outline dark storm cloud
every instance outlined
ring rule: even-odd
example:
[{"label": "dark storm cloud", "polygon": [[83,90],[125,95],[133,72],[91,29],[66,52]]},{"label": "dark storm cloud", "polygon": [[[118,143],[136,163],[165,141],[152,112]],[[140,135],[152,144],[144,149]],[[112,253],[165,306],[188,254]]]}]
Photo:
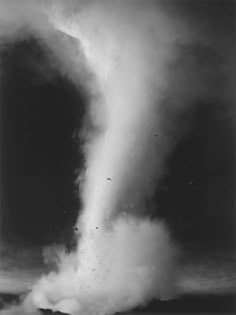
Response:
[{"label": "dark storm cloud", "polygon": [[[181,240],[202,249],[234,247],[235,215],[234,197],[235,193],[235,123],[236,119],[235,110],[235,94],[234,90],[235,80],[235,47],[234,43],[235,33],[235,1],[180,1],[178,2],[164,2],[165,8],[175,16],[179,16],[185,20],[187,26],[193,30],[195,34],[187,45],[180,45],[180,52],[179,57],[173,67],[172,91],[176,91],[176,96],[188,89],[188,102],[194,104],[190,108],[190,112],[186,111],[182,118],[182,129],[180,142],[169,159],[169,172],[162,186],[168,189],[157,193],[157,200],[163,206],[159,210],[168,221]],[[200,228],[202,232],[200,238],[198,232]]]},{"label": "dark storm cloud", "polygon": [[66,228],[66,223],[73,225],[72,213],[77,207],[76,197],[74,191],[75,170],[79,165],[80,160],[77,151],[77,143],[73,139],[74,132],[81,124],[85,99],[82,91],[78,91],[66,78],[61,76],[57,69],[51,65],[44,50],[36,39],[29,38],[22,41],[18,41],[13,44],[7,43],[1,52],[2,64],[2,123],[2,156],[1,160],[2,166],[2,211],[4,236],[16,239],[20,237],[25,240],[29,239],[33,243],[38,237],[42,241],[48,237],[51,241],[58,236],[61,224]]}]

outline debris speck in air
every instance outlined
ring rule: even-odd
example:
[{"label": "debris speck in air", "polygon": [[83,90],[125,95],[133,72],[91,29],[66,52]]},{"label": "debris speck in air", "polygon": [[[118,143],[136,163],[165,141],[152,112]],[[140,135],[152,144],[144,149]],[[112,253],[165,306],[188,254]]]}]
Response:
[{"label": "debris speck in air", "polygon": [[107,180],[111,181],[111,178],[108,177]]},{"label": "debris speck in air", "polygon": [[98,229],[98,227],[95,228]]}]

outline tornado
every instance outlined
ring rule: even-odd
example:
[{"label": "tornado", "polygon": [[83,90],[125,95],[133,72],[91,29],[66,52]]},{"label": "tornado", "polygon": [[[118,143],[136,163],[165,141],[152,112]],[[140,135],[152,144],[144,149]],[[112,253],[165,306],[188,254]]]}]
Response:
[{"label": "tornado", "polygon": [[[34,17],[43,16],[47,24],[43,26],[31,17],[27,21],[32,31],[37,33],[62,64],[67,76],[73,81],[80,80],[88,92],[90,101],[80,134],[85,163],[83,171],[79,175],[75,184],[82,203],[75,229],[76,248],[69,253],[59,249],[56,270],[42,277],[35,284],[23,304],[25,311],[29,313],[36,309],[50,309],[76,315],[90,314],[107,315],[128,310],[147,303],[154,299],[171,299],[175,294],[175,257],[178,252],[164,221],[149,218],[150,211],[157,211],[153,197],[160,181],[166,170],[166,160],[177,140],[178,135],[167,136],[176,120],[166,114],[166,109],[182,112],[185,96],[179,94],[177,101],[172,98],[170,86],[173,85],[171,67],[178,53],[178,42],[185,43],[189,37],[188,32],[179,21],[168,15],[161,2],[151,1],[104,1],[42,1],[38,4],[34,3]],[[63,47],[50,40],[55,33],[60,34],[60,44],[66,38],[70,38]],[[26,1],[25,6],[31,11],[31,4]]]}]

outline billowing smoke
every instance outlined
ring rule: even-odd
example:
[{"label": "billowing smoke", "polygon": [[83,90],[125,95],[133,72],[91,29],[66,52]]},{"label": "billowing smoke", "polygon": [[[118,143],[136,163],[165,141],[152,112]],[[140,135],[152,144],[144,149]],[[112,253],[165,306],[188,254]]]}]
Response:
[{"label": "billowing smoke", "polygon": [[[166,225],[161,221],[149,219],[147,215],[154,206],[152,201],[158,182],[165,171],[165,161],[178,136],[173,133],[176,118],[186,103],[187,92],[183,86],[180,92],[175,92],[176,84],[172,77],[173,73],[170,69],[178,55],[179,43],[184,44],[188,39],[189,35],[179,22],[168,16],[162,6],[151,1],[147,4],[142,1],[53,1],[40,3],[35,11],[47,17],[47,25],[42,27],[31,20],[27,22],[36,33],[51,47],[58,59],[63,61],[63,70],[73,81],[80,77],[90,94],[91,101],[81,134],[85,159],[85,170],[78,178],[79,193],[83,203],[83,208],[77,223],[77,249],[71,253],[60,251],[58,255],[57,270],[41,278],[35,285],[25,302],[25,307],[29,312],[35,308],[48,308],[72,314],[111,314],[143,305],[153,299],[171,299],[175,293],[174,271],[176,250],[172,242]],[[51,28],[72,37],[73,46],[67,43],[64,47],[66,51],[58,51],[62,46],[50,42]],[[175,101],[170,93],[177,97]],[[81,73],[81,69],[87,73]]]}]

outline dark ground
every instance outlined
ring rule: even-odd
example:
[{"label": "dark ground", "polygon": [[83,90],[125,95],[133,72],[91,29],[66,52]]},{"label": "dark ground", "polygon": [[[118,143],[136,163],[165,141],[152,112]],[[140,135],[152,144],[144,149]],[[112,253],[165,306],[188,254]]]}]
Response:
[{"label": "dark ground", "polygon": [[[135,314],[156,314],[160,313],[175,314],[177,313],[182,314],[182,313],[187,314],[199,313],[204,314],[221,314],[228,313],[235,314],[236,310],[236,294],[215,295],[211,294],[201,294],[187,295],[187,294],[182,296],[175,300],[167,301],[155,301],[149,304],[145,307],[140,307],[136,309],[129,312],[123,313],[128,315]],[[4,294],[0,294],[0,309],[5,305],[15,304],[19,303],[20,299],[18,295]],[[41,310],[42,314],[43,315],[55,314],[53,315],[65,314],[60,312],[53,312],[49,310]]]}]

